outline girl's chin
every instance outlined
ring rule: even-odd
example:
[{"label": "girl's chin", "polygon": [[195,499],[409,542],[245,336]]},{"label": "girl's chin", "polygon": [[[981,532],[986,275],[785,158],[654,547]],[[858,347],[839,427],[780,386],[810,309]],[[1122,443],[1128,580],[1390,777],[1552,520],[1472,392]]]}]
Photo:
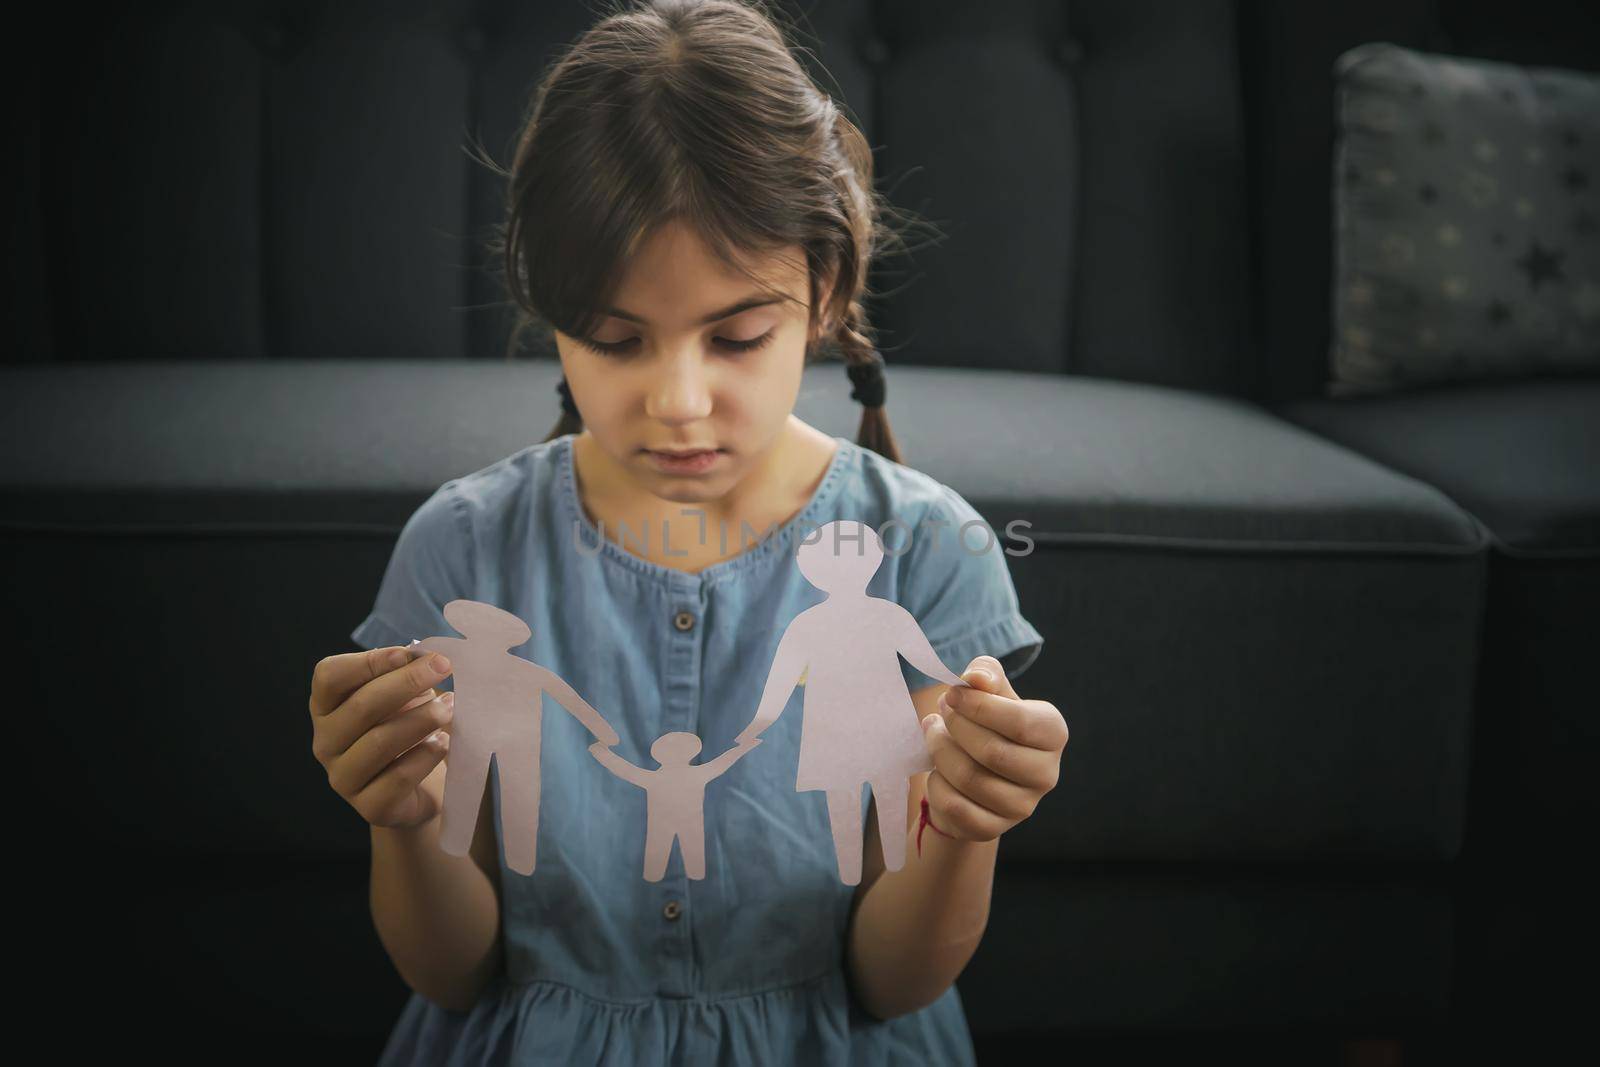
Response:
[{"label": "girl's chin", "polygon": [[645,483],[656,496],[672,501],[698,501],[715,500],[725,495],[731,483],[729,471],[722,467],[707,473],[694,476],[664,473],[650,469],[650,462],[646,459]]}]

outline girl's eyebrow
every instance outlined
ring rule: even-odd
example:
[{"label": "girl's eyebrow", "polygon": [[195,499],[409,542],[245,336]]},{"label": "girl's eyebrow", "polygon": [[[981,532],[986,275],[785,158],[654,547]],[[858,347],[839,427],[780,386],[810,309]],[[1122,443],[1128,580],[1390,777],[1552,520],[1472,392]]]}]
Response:
[{"label": "girl's eyebrow", "polygon": [[[710,314],[700,320],[700,325],[707,325],[753,308],[780,303],[782,298],[766,298],[756,295],[747,298],[733,305]],[[649,325],[646,320],[617,308],[606,308],[605,313],[609,315],[642,325]]]}]

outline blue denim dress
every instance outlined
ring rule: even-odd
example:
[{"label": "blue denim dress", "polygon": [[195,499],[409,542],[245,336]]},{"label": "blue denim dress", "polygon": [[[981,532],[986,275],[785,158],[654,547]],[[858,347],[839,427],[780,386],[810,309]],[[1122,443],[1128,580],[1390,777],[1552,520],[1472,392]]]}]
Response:
[{"label": "blue denim dress", "polygon": [[[882,1022],[867,1015],[849,993],[843,964],[853,887],[840,881],[823,793],[796,791],[802,691],[798,686],[760,744],[706,786],[703,879],[689,879],[676,845],[660,882],[643,878],[647,793],[606,770],[587,750],[594,736],[551,698],[544,701],[537,865],[531,876],[509,870],[500,839],[504,971],[468,1012],[452,1012],[414,993],[404,1008],[380,1060],[381,1064],[965,1064],[974,1060],[970,1036],[956,988],[922,1010]],[[578,500],[571,435],[529,447],[439,488],[403,527],[370,614],[351,634],[364,649],[454,633],[440,609],[456,597],[489,602],[527,621],[532,637],[510,651],[553,670],[620,732],[617,755],[651,769],[650,745],[669,730],[695,733],[704,741],[697,764],[725,752],[754,715],[779,638],[792,618],[824,598],[793,562],[801,538],[833,519],[857,519],[880,531],[887,553],[867,592],[899,603],[915,617],[944,663],[958,673],[979,653],[1006,658],[1013,676],[1034,660],[1043,638],[1021,614],[1002,549],[1018,547],[986,526],[968,503],[946,485],[841,438],[824,476],[804,509],[761,541],[729,529],[728,546],[746,550],[692,575],[642,559],[596,529]],[[909,689],[934,682],[901,660]],[[498,762],[491,773],[498,835]]]}]

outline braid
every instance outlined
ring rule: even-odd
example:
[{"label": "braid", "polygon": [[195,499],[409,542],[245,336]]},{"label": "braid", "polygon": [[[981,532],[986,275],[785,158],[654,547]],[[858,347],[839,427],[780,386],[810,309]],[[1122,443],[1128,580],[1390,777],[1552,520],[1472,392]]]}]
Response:
[{"label": "braid", "polygon": [[885,390],[882,372],[883,360],[873,343],[862,305],[857,298],[847,304],[833,340],[846,361],[847,371],[856,387],[850,395],[863,403],[862,416],[857,436],[857,444],[897,463],[903,462],[899,446],[892,432],[883,402]]},{"label": "braid", "polygon": [[544,440],[549,441],[561,436],[583,432],[582,418],[563,412],[556,424]]},{"label": "braid", "polygon": [[[516,362],[525,338],[531,338],[537,355],[547,354],[559,364],[553,329],[519,307],[516,319],[507,341],[505,356],[506,362]],[[547,442],[568,434],[580,433],[584,428],[581,415],[572,400],[570,391],[563,374],[555,388],[561,398],[561,413],[557,422],[542,441]]]},{"label": "braid", "polygon": [[560,394],[562,411],[556,425],[545,439],[547,441],[571,433],[580,433],[583,428],[582,416],[573,400],[568,383],[563,375],[555,390]]}]

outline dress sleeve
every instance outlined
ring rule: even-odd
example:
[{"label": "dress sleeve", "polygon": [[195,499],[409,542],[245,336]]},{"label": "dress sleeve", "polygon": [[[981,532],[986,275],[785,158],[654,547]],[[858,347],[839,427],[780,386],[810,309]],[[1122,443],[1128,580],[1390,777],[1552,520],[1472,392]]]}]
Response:
[{"label": "dress sleeve", "polygon": [[[947,668],[959,675],[975,656],[986,654],[999,659],[1009,678],[1015,678],[1034,662],[1042,646],[1042,636],[1022,614],[1004,550],[1005,543],[966,500],[947,486],[941,486],[942,494],[911,533],[908,549],[900,556],[904,570],[900,603],[913,615]],[[909,689],[917,690],[937,681],[901,660],[901,666]],[[884,537],[889,548],[905,543],[905,531],[893,531]]]},{"label": "dress sleeve", "polygon": [[362,649],[407,644],[413,639],[455,632],[441,614],[444,604],[472,593],[472,543],[470,519],[453,480],[442,485],[413,513],[402,528],[382,578],[372,610],[350,635]]}]

